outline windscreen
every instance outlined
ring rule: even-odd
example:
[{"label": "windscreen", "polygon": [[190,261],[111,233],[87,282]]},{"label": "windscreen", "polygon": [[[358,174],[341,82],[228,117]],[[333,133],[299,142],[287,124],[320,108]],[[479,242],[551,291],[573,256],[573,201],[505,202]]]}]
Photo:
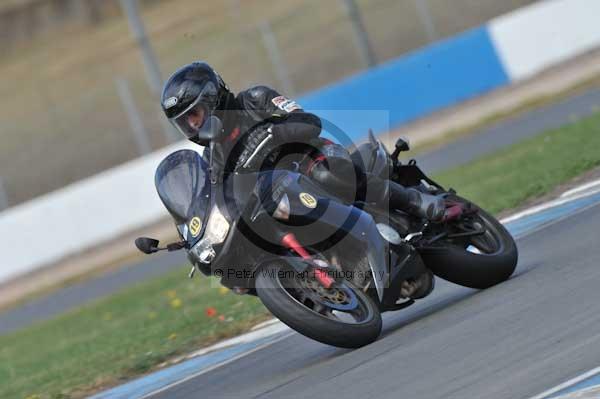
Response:
[{"label": "windscreen", "polygon": [[209,165],[195,151],[187,150],[181,150],[171,154],[161,162],[156,171],[155,178],[155,183],[157,191],[161,200],[169,212],[178,224],[185,223],[196,217],[204,221],[210,199]]}]

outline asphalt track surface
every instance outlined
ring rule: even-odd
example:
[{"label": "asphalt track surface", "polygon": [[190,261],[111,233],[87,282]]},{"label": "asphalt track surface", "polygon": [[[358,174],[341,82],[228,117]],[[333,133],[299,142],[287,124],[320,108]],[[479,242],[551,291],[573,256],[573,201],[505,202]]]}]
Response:
[{"label": "asphalt track surface", "polygon": [[[467,136],[436,150],[417,156],[418,164],[429,174],[443,169],[462,164],[507,146],[551,128],[556,128],[597,111],[600,106],[600,89],[595,89],[584,93],[503,121],[486,128],[475,134]],[[45,320],[89,302],[108,295],[130,285],[164,273],[179,267],[187,261],[182,254],[165,254],[151,256],[141,262],[129,265],[119,270],[97,278],[76,284],[2,313],[0,313],[0,334],[11,332],[35,322]]]},{"label": "asphalt track surface", "polygon": [[520,260],[516,273],[510,280],[484,291],[471,290],[439,280],[434,294],[409,309],[384,315],[384,333],[375,343],[353,351],[323,345],[297,334],[291,336],[235,361],[174,386],[150,397],[176,399],[202,397],[225,398],[282,398],[307,397],[445,399],[526,399],[598,366],[600,355],[600,307],[598,291],[600,284],[600,235],[600,204],[531,233],[518,241]]}]

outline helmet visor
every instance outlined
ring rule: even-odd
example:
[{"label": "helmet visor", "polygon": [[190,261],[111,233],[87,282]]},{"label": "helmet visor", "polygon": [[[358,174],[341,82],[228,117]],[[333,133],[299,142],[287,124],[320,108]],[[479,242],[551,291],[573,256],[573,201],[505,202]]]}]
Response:
[{"label": "helmet visor", "polygon": [[197,136],[199,132],[203,127],[210,116],[210,112],[207,106],[200,101],[202,97],[199,97],[195,102],[190,105],[187,109],[169,120],[183,135],[189,139],[191,139]]}]

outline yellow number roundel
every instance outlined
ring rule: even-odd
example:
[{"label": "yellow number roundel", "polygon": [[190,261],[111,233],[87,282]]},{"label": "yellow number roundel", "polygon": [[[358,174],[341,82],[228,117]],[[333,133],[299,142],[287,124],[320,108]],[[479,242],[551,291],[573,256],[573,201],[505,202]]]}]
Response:
[{"label": "yellow number roundel", "polygon": [[195,217],[190,220],[190,221],[188,226],[189,230],[193,237],[197,237],[199,235],[202,228],[202,222],[200,218],[199,217]]},{"label": "yellow number roundel", "polygon": [[304,192],[299,194],[299,198],[303,205],[307,207],[312,209],[316,208],[317,204],[317,199],[316,201],[315,197],[308,193]]}]

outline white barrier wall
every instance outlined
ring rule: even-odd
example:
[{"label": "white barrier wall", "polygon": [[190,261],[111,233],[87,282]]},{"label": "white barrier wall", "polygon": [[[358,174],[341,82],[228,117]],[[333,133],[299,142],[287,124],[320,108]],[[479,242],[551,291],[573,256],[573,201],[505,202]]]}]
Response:
[{"label": "white barrier wall", "polygon": [[496,50],[509,76],[513,81],[523,79],[531,76],[546,68],[595,48],[600,44],[600,0],[547,0],[531,5],[490,21],[488,28]]},{"label": "white barrier wall", "polygon": [[54,192],[10,209],[0,214],[0,240],[1,244],[0,259],[0,282],[6,281],[13,277],[35,268],[58,260],[69,254],[80,251],[136,228],[148,225],[168,215],[157,195],[154,185],[154,172],[159,163],[168,153],[181,148],[190,148],[201,151],[201,147],[186,143],[179,143],[144,157],[130,162]]}]

